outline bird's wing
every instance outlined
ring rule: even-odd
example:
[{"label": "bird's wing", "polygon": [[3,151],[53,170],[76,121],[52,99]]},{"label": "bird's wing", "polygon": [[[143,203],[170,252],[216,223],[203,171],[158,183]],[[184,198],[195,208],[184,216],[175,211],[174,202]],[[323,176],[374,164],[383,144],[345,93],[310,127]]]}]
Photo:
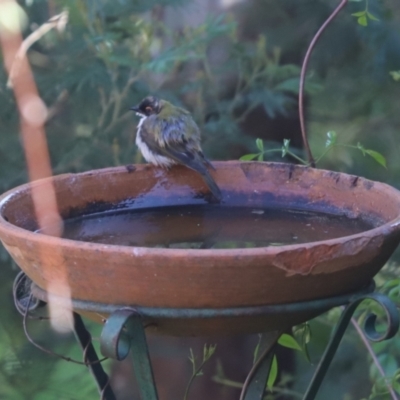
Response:
[{"label": "bird's wing", "polygon": [[157,118],[152,116],[146,119],[141,126],[140,132],[142,139],[148,146],[151,151],[171,158],[178,162],[186,164],[197,158],[201,161],[202,153],[200,143],[200,134],[197,126],[191,118],[185,121],[180,118]]},{"label": "bird's wing", "polygon": [[172,159],[178,163],[182,164],[196,171],[202,175],[217,200],[222,198],[221,192],[214,180],[207,169],[208,164],[213,168],[211,164],[204,156],[197,141],[187,140],[181,136],[181,140],[176,140],[177,136],[177,133],[171,136],[173,140],[170,138],[164,141],[164,146],[160,146],[159,142],[155,139],[155,135],[149,130],[147,124],[142,124],[140,133],[143,141],[145,142],[150,150],[155,153]]},{"label": "bird's wing", "polygon": [[198,150],[189,144],[185,139],[179,129],[170,130],[167,135],[163,135],[164,139],[161,146],[160,144],[159,135],[154,133],[154,126],[148,126],[146,123],[142,124],[140,133],[143,141],[145,142],[151,151],[157,154],[172,158],[176,162],[184,164],[200,172],[199,169],[204,169],[204,166],[199,166],[196,164],[202,164],[199,160]]}]

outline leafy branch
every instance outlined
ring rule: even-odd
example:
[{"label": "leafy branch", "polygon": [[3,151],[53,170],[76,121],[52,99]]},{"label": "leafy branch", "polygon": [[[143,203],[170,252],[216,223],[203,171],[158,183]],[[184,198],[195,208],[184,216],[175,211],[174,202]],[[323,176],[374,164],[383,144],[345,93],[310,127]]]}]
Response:
[{"label": "leafy branch", "polygon": [[196,357],[194,355],[192,348],[190,348],[190,354],[189,359],[192,365],[192,374],[190,379],[187,385],[183,400],[187,400],[190,388],[195,378],[203,375],[203,366],[207,363],[214,353],[216,349],[217,345],[209,345],[205,344],[203,348],[203,358],[201,364],[197,365]]},{"label": "leafy branch", "polygon": [[[306,336],[299,336],[301,341],[300,343],[294,336],[284,333],[279,338],[277,342],[280,346],[284,347],[298,351],[303,352],[309,361],[308,351],[306,346],[310,338],[310,335]],[[278,361],[276,355],[274,355],[271,365],[266,385],[271,392],[275,391],[274,385],[278,376]],[[259,341],[255,348],[254,352],[253,361],[255,365],[259,358],[259,353],[261,342],[261,334],[259,337]],[[302,325],[308,325],[307,323]],[[301,329],[302,324],[299,328]]]},{"label": "leafy branch", "polygon": [[[286,334],[282,334],[279,338],[277,343],[283,347],[284,347],[298,351],[303,351],[302,347],[292,335]],[[276,381],[278,374],[278,363],[276,355],[274,355],[269,374],[267,381],[267,387],[272,393],[274,390],[274,385]]]},{"label": "leafy branch", "polygon": [[[365,0],[365,9],[361,11],[351,14],[353,16],[357,18],[357,23],[362,26],[366,26],[368,25],[368,21],[379,21],[379,19],[372,14],[369,10],[369,0]],[[361,0],[352,0],[350,1],[359,2],[363,0]]]},{"label": "leafy branch", "polygon": [[239,158],[243,161],[248,161],[256,159],[259,161],[264,161],[264,154],[271,153],[282,153],[282,157],[289,155],[297,160],[301,163],[306,165],[307,161],[298,156],[293,152],[289,149],[290,140],[286,139],[283,140],[283,146],[280,148],[264,150],[264,144],[262,140],[258,138],[256,141],[256,145],[259,151],[258,153],[253,153],[247,154]]},{"label": "leafy branch", "polygon": [[[385,156],[375,150],[367,149],[359,142],[355,145],[351,145],[337,142],[337,134],[334,130],[327,133],[327,139],[325,145],[325,149],[319,157],[314,161],[317,163],[330,151],[335,147],[342,147],[359,150],[365,156],[367,155],[371,157],[378,163],[385,168],[387,168]],[[262,140],[258,138],[256,141],[256,145],[259,151],[258,153],[250,153],[239,158],[243,161],[248,161],[256,159],[259,161],[264,161],[264,154],[281,152],[282,158],[288,155],[292,157],[304,165],[310,165],[307,161],[300,157],[290,150],[290,140],[286,139],[283,140],[283,144],[281,148],[264,150],[264,144]]]}]

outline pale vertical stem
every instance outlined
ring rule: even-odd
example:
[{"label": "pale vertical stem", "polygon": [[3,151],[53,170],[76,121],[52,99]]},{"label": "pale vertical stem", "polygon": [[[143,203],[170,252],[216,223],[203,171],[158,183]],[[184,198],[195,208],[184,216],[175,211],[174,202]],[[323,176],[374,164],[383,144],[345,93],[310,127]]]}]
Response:
[{"label": "pale vertical stem", "polygon": [[307,51],[303,62],[300,76],[299,93],[299,113],[300,123],[303,141],[307,154],[308,161],[312,167],[315,167],[315,161],[312,154],[309,144],[305,125],[304,110],[304,94],[305,78],[310,57],[315,46],[320,37],[323,32],[331,22],[342,9],[347,4],[348,0],[342,0],[338,6],[329,17],[317,32],[313,38],[309,46]]},{"label": "pale vertical stem", "polygon": [[[12,86],[20,118],[20,130],[31,186],[32,199],[36,217],[39,227],[44,234],[58,236],[62,234],[63,223],[58,211],[57,201],[52,177],[52,173],[44,126],[47,115],[47,109],[40,97],[34,79],[26,54],[19,54],[18,71],[12,78]],[[0,25],[0,43],[3,53],[5,68],[9,74],[14,60],[23,43],[19,22],[15,21],[12,30]],[[54,277],[45,289],[49,292],[51,299],[51,293],[70,298],[70,290],[63,257],[61,251],[53,256],[52,264],[57,266],[57,275],[53,270],[45,275]],[[72,329],[72,314],[56,306],[53,302],[49,301],[49,306],[52,319],[53,327],[63,330]],[[0,0],[0,14],[9,11],[11,7],[19,7],[14,0]],[[45,247],[39,249],[41,256],[44,261],[48,256]],[[38,184],[34,181],[48,177]],[[46,265],[45,261],[42,266]]]}]

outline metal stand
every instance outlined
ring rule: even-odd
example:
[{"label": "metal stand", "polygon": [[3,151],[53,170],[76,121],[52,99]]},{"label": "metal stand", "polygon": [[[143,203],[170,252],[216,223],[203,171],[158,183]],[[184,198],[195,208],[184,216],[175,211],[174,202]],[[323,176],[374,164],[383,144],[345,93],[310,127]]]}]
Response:
[{"label": "metal stand", "polygon": [[[398,331],[400,322],[398,310],[394,304],[387,296],[377,293],[373,293],[374,284],[354,294],[332,298],[292,304],[260,307],[247,307],[242,309],[204,310],[171,310],[127,307],[110,309],[111,305],[103,306],[111,313],[105,324],[100,338],[102,355],[121,361],[131,352],[135,372],[142,400],[159,400],[153,374],[142,318],[158,315],[166,315],[188,319],[195,318],[221,318],[229,316],[248,315],[263,315],[267,317],[276,314],[292,314],[306,310],[318,310],[322,313],[333,307],[341,305],[346,305],[333,331],[331,338],[307,390],[302,400],[311,400],[315,398],[346,330],[357,307],[365,300],[373,300],[385,311],[387,326],[386,332],[378,333],[375,328],[376,314],[371,314],[365,319],[364,331],[368,339],[372,341],[380,341],[392,338]],[[275,346],[282,332],[278,331],[263,333],[260,345],[260,356],[253,366],[244,384],[239,400],[262,400],[265,393],[266,384],[273,358]],[[101,395],[101,399],[108,400],[115,400],[115,396],[109,384],[109,379],[102,368],[91,342],[91,338],[79,315],[74,312],[74,328],[75,334],[84,351],[84,362],[93,374]],[[16,306],[19,311],[24,311],[25,317],[33,308],[30,301],[26,301],[27,295],[20,290],[21,281],[27,286],[25,280],[19,275],[15,281],[14,292]],[[94,305],[90,303],[85,309],[97,307],[101,309],[101,305]],[[79,303],[78,309],[82,309],[82,302],[72,302],[74,306]]]},{"label": "metal stand", "polygon": [[158,397],[149,355],[147,343],[141,317],[134,309],[124,308],[114,312],[107,320],[103,329],[100,340],[101,342],[101,351],[105,356],[119,360],[125,359],[129,353],[131,347],[134,368],[142,399],[145,400],[157,400]]},{"label": "metal stand", "polygon": [[101,397],[101,399],[112,400],[116,400],[116,398],[109,383],[109,378],[102,367],[92,343],[92,339],[90,334],[85,327],[80,315],[74,312],[73,314],[74,326],[74,333],[84,353],[83,358],[85,363],[95,379]]}]

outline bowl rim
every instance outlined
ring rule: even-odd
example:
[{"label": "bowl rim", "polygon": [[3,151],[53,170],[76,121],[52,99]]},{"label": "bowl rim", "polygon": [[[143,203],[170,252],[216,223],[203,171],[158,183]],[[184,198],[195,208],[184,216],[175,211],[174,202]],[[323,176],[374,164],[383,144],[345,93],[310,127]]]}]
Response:
[{"label": "bowl rim", "polygon": [[[124,253],[128,255],[142,256],[147,255],[170,257],[204,257],[211,256],[215,257],[259,256],[274,255],[284,252],[292,251],[301,248],[309,248],[322,245],[334,245],[358,239],[371,239],[380,235],[388,235],[400,229],[400,210],[398,216],[392,220],[374,228],[354,234],[331,239],[279,246],[272,246],[248,248],[218,249],[195,249],[161,248],[138,246],[129,246],[79,241],[37,233],[17,226],[7,221],[3,215],[3,209],[8,202],[19,193],[28,189],[33,185],[40,185],[46,181],[74,176],[91,175],[95,172],[100,173],[126,171],[126,167],[121,166],[91,170],[77,173],[67,173],[56,175],[20,185],[3,193],[0,197],[0,240],[4,243],[2,238],[3,234],[44,245],[56,246],[61,249],[78,248],[85,251],[93,251],[97,250],[108,253]],[[311,168],[306,166],[284,163],[272,162],[233,161],[235,164],[248,163],[283,166],[293,168]],[[400,201],[400,191],[388,184],[359,177],[364,180],[376,184],[383,185],[395,194],[397,191]],[[354,176],[346,173],[321,169],[314,169],[322,173],[331,172],[346,176]],[[218,165],[232,163],[232,161],[221,161],[214,163]],[[145,166],[147,164],[138,164]]]}]

